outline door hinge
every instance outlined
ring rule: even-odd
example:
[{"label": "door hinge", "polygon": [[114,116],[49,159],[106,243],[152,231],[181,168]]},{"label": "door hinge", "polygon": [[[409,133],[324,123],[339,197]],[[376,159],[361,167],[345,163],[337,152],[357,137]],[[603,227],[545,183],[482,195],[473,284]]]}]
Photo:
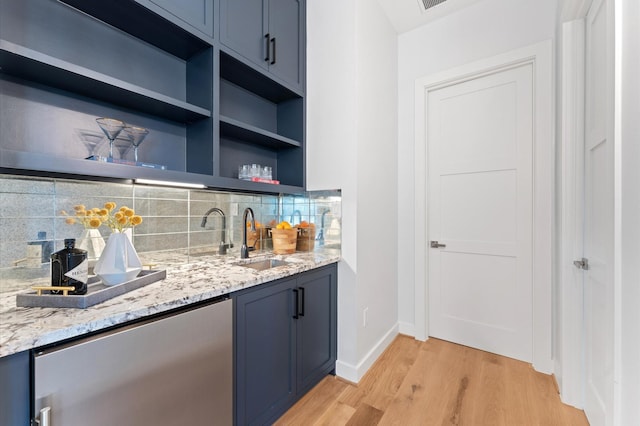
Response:
[{"label": "door hinge", "polygon": [[584,270],[588,270],[589,268],[588,259],[584,258],[583,258],[579,260],[575,260],[573,263],[576,267]]}]

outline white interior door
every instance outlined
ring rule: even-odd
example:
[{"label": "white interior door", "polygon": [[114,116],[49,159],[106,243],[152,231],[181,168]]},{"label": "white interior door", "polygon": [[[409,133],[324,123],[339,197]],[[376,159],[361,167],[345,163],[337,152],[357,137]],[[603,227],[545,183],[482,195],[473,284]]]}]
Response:
[{"label": "white interior door", "polygon": [[584,186],[585,190],[584,235],[584,256],[588,261],[588,268],[584,273],[585,367],[585,411],[592,425],[607,425],[613,423],[614,309],[614,275],[613,271],[614,241],[614,181],[613,100],[613,0],[594,0],[586,19],[586,58],[585,113]]},{"label": "white interior door", "polygon": [[429,335],[435,337],[530,362],[532,358],[532,260],[533,197],[532,186],[533,150],[533,101],[532,64],[528,63],[485,74],[429,92],[427,97],[428,217],[428,237],[445,246],[428,248]]}]

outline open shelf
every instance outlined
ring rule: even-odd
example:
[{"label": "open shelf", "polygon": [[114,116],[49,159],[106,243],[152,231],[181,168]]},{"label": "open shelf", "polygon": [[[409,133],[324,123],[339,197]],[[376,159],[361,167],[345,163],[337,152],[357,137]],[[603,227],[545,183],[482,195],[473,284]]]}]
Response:
[{"label": "open shelf", "polygon": [[178,183],[188,183],[204,185],[209,188],[237,191],[278,194],[282,193],[291,194],[301,193],[305,190],[301,187],[283,184],[278,185],[240,180],[235,178],[213,176],[174,170],[162,170],[128,165],[46,155],[38,153],[7,150],[0,149],[0,173],[37,175],[41,173],[46,176],[55,175],[59,177],[81,179],[86,178],[111,180],[116,181],[132,181],[140,178]]},{"label": "open shelf", "polygon": [[21,78],[79,94],[179,122],[189,122],[211,117],[211,111],[188,103],[126,82],[50,56],[4,40],[0,40],[0,72],[16,76]]},{"label": "open shelf", "polygon": [[236,57],[236,53],[223,46],[222,45],[220,53],[220,77],[275,103],[298,98],[302,98],[303,94],[293,89],[284,86],[276,82],[263,73],[264,72],[242,62]]},{"label": "open shelf", "polygon": [[[9,137],[14,131],[35,126],[36,115],[20,114],[9,122],[9,114],[3,117],[4,138],[0,138],[0,168],[18,173],[50,173],[79,178],[95,178],[109,180],[144,178],[204,184],[208,187],[249,192],[298,193],[305,188],[305,90],[261,68],[213,39],[213,29],[218,23],[219,2],[212,0],[189,0],[188,5],[168,0],[120,0],[109,2],[78,0],[23,0],[5,2],[5,23],[0,40],[0,81],[13,94],[6,98],[9,108],[38,108],[44,104],[47,119],[59,121],[64,128],[49,139],[39,134],[22,141]],[[154,129],[159,144],[149,157],[152,162],[169,165],[170,170],[158,170],[126,165],[83,160],[87,151],[83,145],[76,145],[77,130],[94,127],[93,116],[113,117]],[[274,177],[281,185],[237,180],[237,166],[255,163],[273,167]],[[202,28],[201,16],[190,16],[200,5],[207,5],[206,28]],[[243,30],[239,20],[230,23]]]},{"label": "open shelf", "polygon": [[242,140],[249,143],[261,145],[269,148],[276,149],[296,147],[300,147],[301,143],[292,139],[281,136],[276,134],[225,116],[220,116],[220,128],[221,134],[227,137]]},{"label": "open shelf", "polygon": [[200,38],[181,27],[169,21],[133,0],[120,0],[108,2],[77,0],[59,0],[62,2],[93,17],[182,59],[188,59],[196,53],[211,46],[208,42]]}]

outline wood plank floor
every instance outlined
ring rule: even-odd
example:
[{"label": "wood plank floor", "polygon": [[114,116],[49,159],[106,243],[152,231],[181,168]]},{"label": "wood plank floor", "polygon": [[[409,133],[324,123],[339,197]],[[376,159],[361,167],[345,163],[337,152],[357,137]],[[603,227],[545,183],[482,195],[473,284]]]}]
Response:
[{"label": "wood plank floor", "polygon": [[542,425],[546,426],[589,425],[582,411],[561,403],[552,377],[534,371],[530,364],[432,338],[426,342],[420,342],[410,337],[399,335],[356,386],[333,376],[327,377],[278,420],[277,425],[470,425],[475,426],[492,425]]}]

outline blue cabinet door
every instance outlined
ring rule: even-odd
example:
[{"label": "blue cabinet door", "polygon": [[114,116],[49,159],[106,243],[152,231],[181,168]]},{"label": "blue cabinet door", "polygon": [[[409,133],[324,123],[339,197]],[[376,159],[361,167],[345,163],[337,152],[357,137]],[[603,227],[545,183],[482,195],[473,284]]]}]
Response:
[{"label": "blue cabinet door", "polygon": [[221,0],[220,7],[220,39],[223,44],[256,66],[266,70],[276,78],[295,88],[301,89],[303,84],[304,28],[304,0]]},{"label": "blue cabinet door", "polygon": [[194,28],[213,38],[213,27],[214,15],[213,6],[214,0],[182,0],[178,2],[174,0],[147,0],[160,7],[175,17]]},{"label": "blue cabinet door", "polygon": [[293,291],[296,279],[286,279],[272,284],[266,284],[236,297],[235,324],[235,335],[236,347],[235,358],[236,386],[235,391],[236,425],[265,424],[273,421],[293,403],[295,396],[295,331],[293,319],[295,302]]},{"label": "blue cabinet door", "polygon": [[335,369],[337,342],[337,300],[336,296],[337,286],[336,266],[327,267],[303,274],[297,279],[297,288],[301,296],[303,307],[297,323],[297,391],[301,396],[308,391],[326,375]]},{"label": "blue cabinet door", "polygon": [[337,268],[335,264],[300,274],[295,278],[287,278],[240,292],[235,296],[235,397],[236,425],[271,424],[324,377],[335,369],[337,341]]},{"label": "blue cabinet door", "polygon": [[270,50],[269,73],[297,88],[302,88],[303,62],[303,49],[305,41],[304,32],[304,7],[302,0],[269,0],[269,16]]},{"label": "blue cabinet door", "polygon": [[8,356],[0,358],[0,396],[0,425],[25,426],[29,426],[31,421],[30,404],[30,355],[29,351],[24,351]]},{"label": "blue cabinet door", "polygon": [[261,0],[220,0],[220,39],[222,43],[255,65],[266,69],[268,63],[266,59],[268,52],[268,31],[267,16],[264,11],[266,4]]}]

